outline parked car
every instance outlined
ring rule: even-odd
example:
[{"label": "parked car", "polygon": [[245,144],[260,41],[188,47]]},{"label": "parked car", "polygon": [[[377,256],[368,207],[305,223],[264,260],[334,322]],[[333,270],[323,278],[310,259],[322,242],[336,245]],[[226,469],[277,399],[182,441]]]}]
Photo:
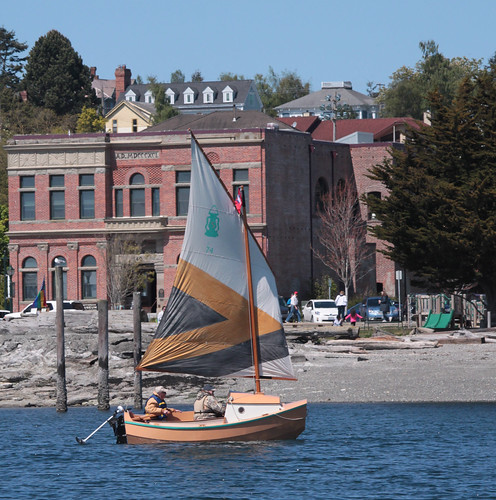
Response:
[{"label": "parked car", "polygon": [[303,320],[313,322],[333,322],[338,315],[338,309],[334,300],[322,299],[313,299],[308,301],[303,308]]},{"label": "parked car", "polygon": [[285,321],[289,313],[289,307],[288,307],[285,299],[281,296],[279,296],[279,301],[281,316],[283,321]]},{"label": "parked car", "polygon": [[[20,311],[6,314],[3,318],[4,320],[8,321],[25,317],[29,317],[36,316],[40,312],[35,308],[33,308],[33,302],[25,307]],[[84,306],[82,302],[78,301],[68,300],[63,300],[63,306],[64,310],[84,310]],[[42,312],[47,312],[56,311],[56,301],[47,301],[47,309]]]},{"label": "parked car", "polygon": [[[351,308],[348,309],[347,313],[348,315],[353,308],[363,317],[363,321],[367,320],[370,321],[382,321],[384,316],[382,311],[380,309],[379,301],[381,297],[378,296],[374,297],[368,297],[361,303],[357,304]],[[386,321],[399,321],[399,303],[389,298],[390,305],[389,310],[386,314]]]}]

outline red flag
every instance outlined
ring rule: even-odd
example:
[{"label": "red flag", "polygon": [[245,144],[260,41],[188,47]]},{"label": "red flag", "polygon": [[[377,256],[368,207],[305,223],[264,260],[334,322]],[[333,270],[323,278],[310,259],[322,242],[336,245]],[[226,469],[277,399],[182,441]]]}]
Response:
[{"label": "red flag", "polygon": [[243,199],[242,188],[238,188],[237,195],[235,201],[235,205],[238,212],[239,213],[241,213],[241,209],[243,205]]}]

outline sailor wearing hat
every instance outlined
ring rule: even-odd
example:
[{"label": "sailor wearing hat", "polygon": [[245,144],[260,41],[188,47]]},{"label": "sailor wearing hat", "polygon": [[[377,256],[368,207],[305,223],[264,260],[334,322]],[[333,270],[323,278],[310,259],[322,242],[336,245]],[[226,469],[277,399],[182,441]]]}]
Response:
[{"label": "sailor wearing hat", "polygon": [[212,385],[206,384],[199,392],[194,403],[194,420],[205,420],[224,416],[223,415],[225,410],[215,397],[214,394],[215,389]]}]

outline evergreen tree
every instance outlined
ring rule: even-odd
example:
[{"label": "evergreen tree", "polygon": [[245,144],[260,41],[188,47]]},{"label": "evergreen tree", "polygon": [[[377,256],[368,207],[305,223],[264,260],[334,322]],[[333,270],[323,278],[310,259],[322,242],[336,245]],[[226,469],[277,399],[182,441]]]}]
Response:
[{"label": "evergreen tree", "polygon": [[194,71],[191,77],[191,81],[194,82],[203,82],[203,78],[200,71],[198,69]]},{"label": "evergreen tree", "polygon": [[185,79],[185,76],[183,72],[179,69],[171,73],[170,82],[173,83],[184,83]]},{"label": "evergreen tree", "polygon": [[96,106],[97,102],[95,94],[91,87],[90,69],[82,63],[82,59],[73,48],[69,40],[57,31],[53,30],[39,38],[29,53],[24,82],[30,102],[38,106],[51,109],[59,115],[68,113],[75,114],[80,113],[84,105]]},{"label": "evergreen tree", "polygon": [[448,104],[439,92],[430,95],[429,105],[432,112],[432,126],[413,131],[403,150],[392,150],[392,158],[371,169],[370,179],[382,181],[389,191],[389,196],[383,199],[368,197],[366,201],[371,211],[376,213],[382,223],[371,230],[377,237],[391,244],[385,254],[415,274],[425,287],[450,292],[463,290],[467,285],[477,284],[486,295],[490,310],[496,310],[496,262],[493,255],[496,244],[496,141],[496,66],[491,66],[471,78],[467,77],[460,86],[452,103]]},{"label": "evergreen tree", "polygon": [[14,31],[7,31],[4,27],[0,27],[0,88],[10,88],[16,91],[19,83],[19,74],[23,68],[23,64],[27,57],[22,57],[19,55],[28,48],[28,45],[20,42],[16,39]]}]

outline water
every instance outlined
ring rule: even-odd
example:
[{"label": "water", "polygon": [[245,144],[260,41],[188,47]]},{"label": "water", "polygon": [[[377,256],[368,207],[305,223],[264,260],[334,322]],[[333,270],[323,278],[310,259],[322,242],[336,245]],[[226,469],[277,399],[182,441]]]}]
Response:
[{"label": "water", "polygon": [[496,499],[496,404],[310,404],[306,430],[296,441],[253,443],[133,445],[116,445],[111,427],[106,425],[83,445],[76,444],[75,436],[86,437],[111,414],[91,408],[70,408],[67,413],[59,414],[53,409],[0,409],[0,429],[1,457],[0,498],[4,500],[21,498],[42,499],[149,499],[173,497],[177,499],[355,499]]}]

